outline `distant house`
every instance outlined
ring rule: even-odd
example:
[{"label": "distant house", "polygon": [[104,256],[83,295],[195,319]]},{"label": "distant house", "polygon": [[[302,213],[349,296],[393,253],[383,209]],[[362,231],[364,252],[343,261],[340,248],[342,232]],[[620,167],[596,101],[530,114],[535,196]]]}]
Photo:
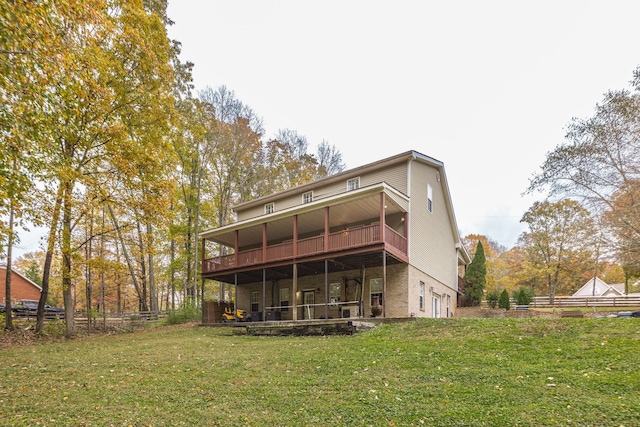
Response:
[{"label": "distant house", "polygon": [[239,221],[200,233],[204,248],[208,244],[216,249],[212,258],[203,256],[202,277],[236,287],[238,308],[251,312],[254,320],[296,320],[379,316],[384,317],[450,317],[454,315],[459,291],[459,273],[471,261],[459,235],[443,163],[415,151],[410,151],[278,193],[240,204],[234,207]]},{"label": "distant house", "polygon": [[596,277],[588,280],[578,291],[573,294],[574,297],[616,297],[624,295],[625,289],[624,283],[614,284],[609,285],[599,278]]},{"label": "distant house", "polygon": [[[39,300],[42,289],[38,285],[12,268],[11,285],[11,300],[13,305],[19,300]],[[0,301],[6,304],[6,275],[7,269],[5,264],[4,266],[0,266]]]}]

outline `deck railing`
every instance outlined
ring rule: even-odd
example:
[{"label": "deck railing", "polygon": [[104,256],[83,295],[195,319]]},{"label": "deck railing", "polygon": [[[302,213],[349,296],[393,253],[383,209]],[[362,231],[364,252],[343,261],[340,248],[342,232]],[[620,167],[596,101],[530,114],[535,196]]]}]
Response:
[{"label": "deck railing", "polygon": [[309,238],[298,240],[297,245],[298,255],[301,256],[311,255],[323,252],[324,250],[324,236],[316,236]]},{"label": "deck railing", "polygon": [[266,250],[266,256],[267,260],[271,260],[273,261],[285,259],[289,258],[293,256],[293,246],[292,242],[285,242],[287,243],[282,243],[274,245],[268,246]]},{"label": "deck railing", "polygon": [[371,244],[379,242],[380,235],[378,224],[367,226],[363,226],[350,228],[345,230],[329,234],[329,250],[340,250]]},{"label": "deck railing", "polygon": [[385,232],[385,241],[390,245],[398,250],[402,253],[406,254],[408,250],[408,245],[407,238],[403,236],[391,228],[386,225]]},{"label": "deck railing", "polygon": [[[332,252],[375,244],[382,242],[379,223],[371,225],[355,227],[329,234],[327,250],[325,251],[324,235],[319,235],[303,239],[297,240],[297,254],[294,255],[293,242],[289,241],[267,246],[266,251],[266,259],[263,259],[263,253],[261,248],[242,251],[237,254],[237,267],[251,266],[267,262],[278,261],[328,252]],[[203,265],[203,272],[211,272],[224,270],[236,267],[235,262],[236,257],[232,254],[206,259]],[[402,253],[407,254],[407,238],[398,233],[390,227],[385,226],[384,241],[388,244]]]}]

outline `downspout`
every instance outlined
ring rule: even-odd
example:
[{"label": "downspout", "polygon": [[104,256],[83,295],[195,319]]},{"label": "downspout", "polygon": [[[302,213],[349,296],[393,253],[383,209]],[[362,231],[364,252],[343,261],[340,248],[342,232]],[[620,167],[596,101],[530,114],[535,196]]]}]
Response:
[{"label": "downspout", "polygon": [[[386,220],[385,222],[386,196],[383,190],[380,197],[380,219],[381,235],[383,239],[383,243],[385,248],[386,248]],[[382,262],[383,264],[383,286],[382,309],[382,317],[386,318],[387,293],[386,289],[387,285],[386,256],[386,249],[383,250],[382,254],[383,256]]]}]

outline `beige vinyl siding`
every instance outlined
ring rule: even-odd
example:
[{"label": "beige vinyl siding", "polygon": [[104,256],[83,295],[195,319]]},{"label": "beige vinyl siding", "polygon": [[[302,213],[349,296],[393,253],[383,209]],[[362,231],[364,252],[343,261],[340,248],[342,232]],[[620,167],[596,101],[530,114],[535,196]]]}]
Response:
[{"label": "beige vinyl siding", "polygon": [[[385,182],[400,192],[406,195],[408,194],[408,186],[407,177],[408,161],[402,161],[381,170],[371,173],[367,173],[359,175],[350,175],[346,176],[342,179],[330,182],[325,185],[321,185],[312,189],[306,186],[297,191],[288,193],[281,198],[274,199],[275,212],[302,205],[302,194],[308,191],[313,191],[314,201],[319,201],[323,199],[343,193],[347,192],[347,181],[353,178],[360,177],[360,188],[361,188]],[[267,202],[255,206],[249,207],[240,210],[236,210],[238,221],[242,221],[264,215],[264,206]]]},{"label": "beige vinyl siding", "polygon": [[[428,272],[434,279],[453,289],[457,288],[457,258],[455,246],[455,237],[452,233],[448,209],[445,199],[443,181],[438,182],[436,175],[437,169],[416,160],[411,167],[411,197],[409,252],[410,264],[424,272]],[[427,187],[429,183],[433,190],[433,212],[429,212],[427,206]]]},{"label": "beige vinyl siding", "polygon": [[[360,188],[365,187],[382,182],[386,182],[386,183],[400,192],[406,195],[408,194],[408,184],[407,180],[408,176],[407,174],[408,162],[404,161],[373,173],[360,175]],[[346,190],[346,179],[343,185]]]},{"label": "beige vinyl siding", "polygon": [[[237,217],[237,221],[241,221],[259,216],[264,215],[264,207],[267,203],[266,203],[246,209],[244,209],[241,211],[236,211]],[[274,203],[275,210],[280,209],[279,202]]]}]

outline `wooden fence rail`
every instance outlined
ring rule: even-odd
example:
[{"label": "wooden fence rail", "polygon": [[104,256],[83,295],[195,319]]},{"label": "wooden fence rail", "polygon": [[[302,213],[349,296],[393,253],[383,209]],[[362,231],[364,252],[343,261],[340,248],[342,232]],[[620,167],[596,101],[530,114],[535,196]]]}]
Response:
[{"label": "wooden fence rail", "polygon": [[640,295],[632,295],[628,296],[604,297],[584,297],[562,296],[556,296],[552,303],[548,297],[535,297],[533,301],[530,304],[531,307],[539,307],[543,308],[548,307],[625,307],[636,306],[640,307]]}]

